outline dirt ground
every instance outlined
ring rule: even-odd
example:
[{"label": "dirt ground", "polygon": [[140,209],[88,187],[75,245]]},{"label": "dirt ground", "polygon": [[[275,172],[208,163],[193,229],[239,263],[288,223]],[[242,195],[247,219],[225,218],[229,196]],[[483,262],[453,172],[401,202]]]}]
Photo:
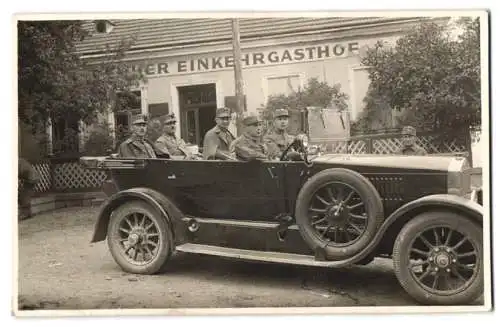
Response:
[{"label": "dirt ground", "polygon": [[29,310],[38,309],[97,309],[136,308],[218,308],[241,307],[320,307],[417,305],[400,286],[392,270],[392,261],[384,259],[378,259],[366,266],[338,270],[236,261],[216,257],[182,254],[175,255],[167,272],[153,276],[133,275],[123,272],[112,259],[105,242],[91,244],[90,241],[98,208],[65,208],[20,222],[19,229],[19,309]]}]

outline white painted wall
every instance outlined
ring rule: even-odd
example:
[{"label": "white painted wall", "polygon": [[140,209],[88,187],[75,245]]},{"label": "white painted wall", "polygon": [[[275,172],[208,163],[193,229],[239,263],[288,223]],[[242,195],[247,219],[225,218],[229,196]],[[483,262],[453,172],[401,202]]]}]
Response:
[{"label": "white painted wall", "polygon": [[[360,56],[368,46],[372,46],[380,38],[364,39],[352,39],[331,42],[323,40],[290,46],[281,45],[273,47],[269,46],[251,49],[248,54],[262,52],[266,57],[265,64],[249,65],[243,65],[242,73],[244,82],[244,92],[247,98],[247,108],[249,112],[256,112],[257,108],[264,106],[270,93],[268,79],[293,75],[299,77],[301,86],[305,85],[308,79],[314,77],[331,85],[339,84],[342,92],[346,93],[349,97],[349,109],[353,111],[350,117],[358,117],[362,109],[362,100],[366,94],[368,79],[367,75],[360,65]],[[189,72],[190,61],[205,58],[233,56],[231,52],[226,52],[173,56],[135,61],[136,65],[146,65],[150,73],[147,85],[147,100],[148,104],[168,102],[170,110],[179,116],[179,108],[177,87],[197,84],[216,83],[217,93],[217,106],[224,106],[224,96],[234,96],[234,71],[232,67],[225,67],[214,69],[202,69]],[[295,49],[304,49],[308,47],[324,47],[330,45],[330,52],[327,58],[324,54],[320,59],[318,55],[311,59],[306,55],[304,60],[283,60],[283,62],[271,62],[267,59],[270,52],[276,52],[280,56],[287,50],[293,55]],[[342,45],[347,49],[351,43],[356,43],[359,50],[355,49],[351,52],[346,51],[341,55],[334,55],[335,45]],[[389,43],[393,43],[395,36],[386,39]],[[179,62],[183,62],[181,72]],[[168,73],[164,73],[167,66]],[[159,65],[163,65],[161,70]]]}]

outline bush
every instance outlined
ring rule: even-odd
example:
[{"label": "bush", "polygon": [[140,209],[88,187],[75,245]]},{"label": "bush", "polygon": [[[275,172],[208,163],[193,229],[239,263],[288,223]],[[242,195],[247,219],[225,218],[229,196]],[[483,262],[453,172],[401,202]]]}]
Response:
[{"label": "bush", "polygon": [[[419,131],[435,131],[442,137],[454,138],[468,133],[470,127],[481,126],[481,108],[480,49],[479,18],[461,18],[457,24],[463,29],[463,33],[456,39],[452,37],[446,27],[434,22],[422,23],[397,40],[395,47],[386,46],[381,41],[369,49],[361,60],[364,65],[371,67],[369,73],[370,87],[365,99],[365,108],[356,127],[361,130],[391,127],[393,122],[396,128],[408,124],[415,126]],[[392,111],[399,112],[392,122]]]},{"label": "bush", "polygon": [[84,149],[83,154],[89,156],[102,156],[106,155],[111,151],[113,151],[113,141],[112,132],[108,125],[104,123],[94,125],[92,132],[89,135],[84,145]]}]

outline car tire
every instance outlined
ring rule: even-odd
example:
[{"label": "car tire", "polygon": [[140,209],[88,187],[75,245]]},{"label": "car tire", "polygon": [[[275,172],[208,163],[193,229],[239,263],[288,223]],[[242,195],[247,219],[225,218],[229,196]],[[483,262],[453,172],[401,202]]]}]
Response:
[{"label": "car tire", "polygon": [[[162,215],[150,205],[143,201],[133,201],[122,205],[114,211],[109,222],[107,239],[109,248],[113,258],[122,269],[127,272],[137,274],[154,274],[163,270],[169,259],[172,254],[172,233],[166,220]],[[139,255],[143,261],[138,261]]]},{"label": "car tire", "polygon": [[[456,212],[425,212],[413,218],[402,228],[395,241],[393,252],[393,262],[396,276],[404,290],[419,303],[429,305],[464,305],[469,304],[478,298],[483,292],[483,254],[482,227]],[[454,280],[457,289],[450,289],[450,280]],[[457,280],[464,283],[463,287],[458,287]],[[410,260],[421,261],[422,265],[416,262],[412,264]],[[474,263],[474,269],[471,268],[471,259]],[[437,237],[433,234],[436,230]],[[466,240],[460,245],[461,240]],[[468,265],[463,263],[469,261]]]},{"label": "car tire", "polygon": [[[325,169],[311,177],[302,187],[297,197],[295,215],[300,232],[305,241],[313,250],[322,249],[327,260],[342,260],[353,256],[365,248],[375,236],[384,219],[383,206],[380,196],[371,182],[365,177],[354,171],[341,168]],[[349,200],[349,195],[345,198],[347,207],[354,209],[345,210],[345,208],[340,211],[342,222],[331,221],[333,207],[330,205],[341,198],[340,194],[337,199],[332,192],[332,187],[342,189],[350,195],[354,190],[355,196]],[[340,242],[337,238],[343,233],[346,240],[350,237],[352,231],[348,231],[354,218],[363,220],[363,228],[353,229],[359,235],[353,241]],[[325,206],[326,212],[323,219],[320,212],[317,220],[313,221],[311,210],[315,210],[315,203],[320,198],[322,202],[318,206]],[[330,232],[330,223],[335,224],[333,238],[328,238],[321,234]],[[321,224],[327,224],[321,233],[319,227],[324,228],[320,224],[315,225],[318,221],[326,218]],[[349,201],[356,200],[361,201],[351,207]],[[363,210],[364,214],[355,214],[356,210]]]}]

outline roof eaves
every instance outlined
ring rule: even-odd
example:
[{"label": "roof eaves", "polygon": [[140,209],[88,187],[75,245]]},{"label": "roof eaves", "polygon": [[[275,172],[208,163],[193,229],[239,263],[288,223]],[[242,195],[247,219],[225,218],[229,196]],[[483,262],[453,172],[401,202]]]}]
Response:
[{"label": "roof eaves", "polygon": [[[399,20],[395,21],[380,23],[341,27],[342,28],[312,29],[302,32],[275,34],[277,33],[269,33],[266,35],[251,36],[243,37],[241,39],[248,42],[258,40],[273,39],[277,37],[287,37],[315,35],[322,34],[340,32],[351,30],[359,30],[365,28],[373,28],[387,26],[394,26],[400,24],[406,24],[418,22],[422,18],[414,18],[403,21]],[[126,53],[131,54],[143,52],[149,52],[167,50],[182,48],[192,48],[201,46],[214,45],[229,44],[232,39],[230,38],[226,38],[222,39],[208,39],[201,42],[197,41],[195,42],[177,43],[167,44],[161,43],[155,44],[151,44],[146,47],[131,47],[133,48]],[[106,54],[104,52],[80,52],[81,56],[87,58],[97,58]]]}]

